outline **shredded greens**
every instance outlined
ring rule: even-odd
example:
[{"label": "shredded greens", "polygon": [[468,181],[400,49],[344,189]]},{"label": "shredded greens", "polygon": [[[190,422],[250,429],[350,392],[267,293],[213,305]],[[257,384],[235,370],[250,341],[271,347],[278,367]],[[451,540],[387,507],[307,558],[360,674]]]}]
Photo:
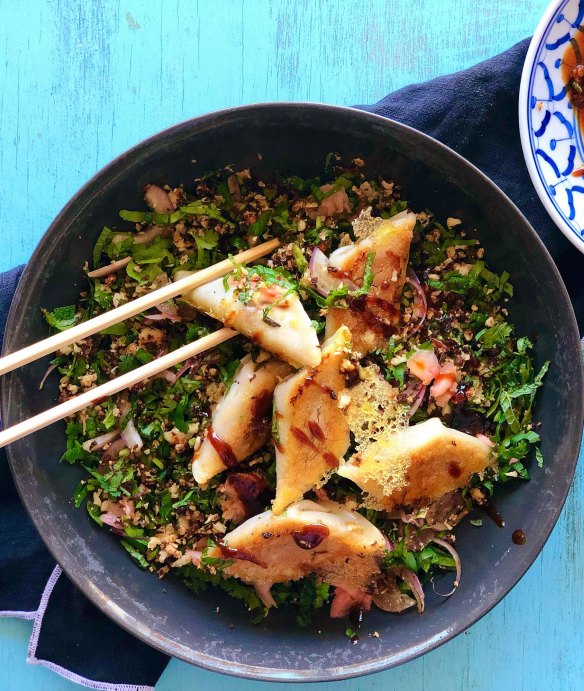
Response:
[{"label": "shredded greens", "polygon": [[[320,177],[257,180],[250,171],[217,170],[197,179],[193,190],[175,189],[176,209],[169,214],[148,210],[121,210],[121,227],[103,227],[91,256],[94,269],[128,256],[129,264],[115,273],[92,279],[77,304],[42,311],[48,324],[59,332],[173,279],[175,272],[200,270],[265,238],[280,237],[282,245],[270,261],[246,267],[236,263],[222,284],[246,305],[262,290],[276,287],[280,296],[263,310],[263,321],[278,328],[273,309],[292,294],[299,297],[318,334],[324,330],[327,310],[369,295],[374,282],[372,251],[367,256],[362,285],[354,291],[343,285],[322,297],[310,281],[309,260],[315,246],[327,254],[356,237],[351,222],[357,210],[371,206],[373,217],[390,218],[408,207],[391,181],[366,176],[362,161],[341,165],[337,156],[330,154]],[[231,561],[211,556],[209,551],[237,524],[228,513],[224,485],[230,471],[219,474],[203,488],[194,482],[190,462],[208,427],[214,405],[231,386],[242,358],[248,354],[257,361],[259,348],[238,338],[117,396],[100,402],[68,420],[63,462],[80,466],[85,474],[72,496],[75,507],[85,506],[92,520],[119,535],[122,546],[140,567],[164,575],[174,572],[196,595],[215,587],[240,601],[257,623],[267,615],[267,608],[253,587],[223,574]],[[535,363],[533,342],[515,333],[509,304],[513,291],[508,272],[494,273],[488,266],[478,240],[458,225],[442,225],[428,211],[418,216],[409,262],[423,284],[428,304],[424,322],[416,328],[413,290],[406,286],[402,299],[403,327],[387,339],[386,345],[368,356],[409,406],[420,388],[407,370],[407,359],[415,350],[432,350],[442,359],[454,360],[461,377],[447,411],[439,411],[427,392],[411,420],[412,425],[439,414],[448,426],[490,439],[498,461],[455,497],[459,516],[491,499],[499,483],[528,478],[533,466],[544,464],[534,406],[550,362]],[[171,303],[177,319],[140,315],[102,331],[54,358],[63,399],[88,390],[211,332],[216,324],[179,299]],[[349,502],[386,535],[391,544],[380,569],[387,575],[405,569],[426,583],[440,573],[457,568],[453,557],[431,539],[450,539],[451,529],[439,521],[429,522],[430,509],[402,519],[364,508],[360,489],[334,474],[324,486],[329,498]],[[332,599],[333,589],[314,575],[299,581],[275,584],[270,591],[278,607],[291,612],[299,626],[307,626]],[[269,509],[275,486],[275,454],[270,442],[244,462],[235,471],[259,474],[266,487],[253,512]],[[322,203],[335,193],[345,194],[350,211],[327,217],[318,212]],[[141,441],[140,448],[128,448],[119,434],[131,423]],[[278,419],[272,416],[272,438],[279,443]],[[399,581],[401,592],[412,594],[407,583]],[[357,632],[349,626],[345,634],[355,641]]]}]

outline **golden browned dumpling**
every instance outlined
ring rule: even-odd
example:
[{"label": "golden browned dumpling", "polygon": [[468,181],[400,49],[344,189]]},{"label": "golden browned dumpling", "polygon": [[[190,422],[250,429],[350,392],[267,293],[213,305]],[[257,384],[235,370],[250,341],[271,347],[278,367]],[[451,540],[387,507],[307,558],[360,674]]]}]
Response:
[{"label": "golden browned dumpling", "polygon": [[351,335],[347,327],[342,327],[322,346],[322,361],[317,368],[306,368],[293,375],[277,386],[274,395],[274,421],[273,430],[276,452],[277,487],[273,508],[274,514],[279,514],[290,504],[298,500],[312,487],[322,482],[336,468],[349,446],[349,431],[347,422],[338,405],[338,395],[345,385],[341,367],[351,347]]},{"label": "golden browned dumpling", "polygon": [[269,510],[251,518],[226,535],[221,545],[211,549],[208,555],[234,560],[223,572],[227,576],[234,576],[257,586],[270,586],[275,583],[299,579],[314,573],[330,584],[365,592],[373,583],[387,548],[383,535],[376,527],[361,515],[331,501],[316,502],[303,500],[288,507],[285,513],[277,516]]},{"label": "golden browned dumpling", "polygon": [[376,254],[371,268],[374,278],[369,294],[352,301],[348,308],[335,307],[329,310],[326,323],[326,337],[332,335],[343,324],[349,328],[353,336],[353,350],[365,354],[385,344],[391,328],[396,326],[400,317],[401,295],[405,280],[410,248],[416,217],[412,212],[406,212],[382,222],[371,235],[353,245],[340,248],[329,257],[329,270],[332,275],[347,278],[358,285],[362,284],[368,255],[371,251]]},{"label": "golden browned dumpling", "polygon": [[277,383],[289,373],[291,368],[287,364],[275,359],[256,364],[249,355],[242,360],[229,391],[218,403],[213,413],[211,425],[201,446],[194,454],[192,469],[195,480],[200,484],[205,484],[218,473],[229,467],[233,467],[259,449],[270,438],[273,393]]},{"label": "golden browned dumpling", "polygon": [[[245,286],[245,297],[238,286],[238,282],[231,277],[221,278],[196,288],[183,296],[189,304],[237,331],[276,356],[296,367],[309,366],[313,367],[320,363],[321,353],[316,332],[296,292],[288,293],[284,287],[277,284],[267,284],[260,280]],[[187,272],[177,272],[176,279],[189,275]]]},{"label": "golden browned dumpling", "polygon": [[361,453],[357,454],[337,471],[340,475],[351,480],[368,494],[367,503],[371,507],[390,511],[399,506],[408,506],[428,503],[451,491],[466,485],[473,474],[484,470],[491,462],[490,447],[483,440],[444,426],[438,417],[424,422],[414,425],[371,444]]}]

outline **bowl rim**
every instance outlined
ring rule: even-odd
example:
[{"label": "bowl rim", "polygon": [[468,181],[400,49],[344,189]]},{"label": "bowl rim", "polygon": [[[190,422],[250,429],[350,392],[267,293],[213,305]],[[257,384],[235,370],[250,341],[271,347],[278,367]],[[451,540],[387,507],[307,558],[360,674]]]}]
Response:
[{"label": "bowl rim", "polygon": [[558,228],[564,235],[580,252],[584,253],[584,237],[581,237],[555,205],[549,193],[537,166],[530,136],[529,117],[529,109],[532,81],[535,75],[537,54],[558,11],[573,0],[556,0],[548,6],[535,31],[528,48],[522,71],[518,103],[518,114],[521,145],[525,161],[532,183],[539,198],[547,212]]},{"label": "bowl rim", "polygon": [[[93,604],[117,624],[145,643],[168,655],[210,671],[259,681],[296,682],[335,681],[380,672],[412,660],[434,649],[463,632],[485,615],[505,597],[531,566],[547,542],[563,508],[574,474],[579,453],[581,438],[575,436],[571,441],[564,482],[554,516],[546,515],[542,537],[537,541],[529,541],[524,549],[522,562],[509,578],[500,585],[497,599],[474,608],[468,619],[454,624],[398,653],[385,653],[367,661],[323,669],[296,670],[263,667],[223,660],[170,640],[148,627],[110,601],[108,596],[85,574],[77,571],[69,558],[63,559],[42,535],[44,526],[39,516],[31,516],[34,524],[50,552],[70,579]],[[577,324],[572,305],[560,274],[544,244],[526,218],[510,199],[479,169],[456,152],[432,137],[401,122],[356,108],[311,102],[280,102],[262,102],[213,111],[180,122],[151,135],[116,157],[97,172],[74,194],[53,220],[39,241],[26,266],[16,290],[7,320],[6,333],[15,332],[24,288],[37,258],[42,254],[54,230],[69,213],[75,212],[74,218],[83,214],[86,203],[76,210],[77,201],[93,188],[102,178],[121,166],[125,168],[132,157],[164,137],[173,136],[221,117],[227,117],[248,111],[267,109],[308,109],[338,112],[382,125],[390,124],[423,140],[474,173],[486,187],[499,196],[506,206],[506,212],[518,215],[532,235],[532,241],[545,256],[562,298],[568,308],[569,322],[566,326],[573,338],[575,347],[580,345]],[[15,451],[8,445],[7,450],[10,469],[22,501],[30,515],[23,497],[25,481],[18,472]],[[2,419],[7,419],[8,401],[7,387],[0,382]],[[582,427],[584,423],[584,401],[580,400],[574,412]],[[584,388],[584,366],[580,362],[580,368],[574,375],[580,390]],[[8,353],[4,344],[3,355]]]}]

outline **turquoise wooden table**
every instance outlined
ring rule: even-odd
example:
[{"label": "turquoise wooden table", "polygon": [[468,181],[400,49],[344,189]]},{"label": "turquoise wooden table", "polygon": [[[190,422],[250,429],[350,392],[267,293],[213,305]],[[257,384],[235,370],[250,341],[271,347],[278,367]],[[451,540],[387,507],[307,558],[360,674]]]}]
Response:
[{"label": "turquoise wooden table", "polygon": [[[141,0],[0,0],[0,225],[2,236],[0,271],[26,261],[45,228],[71,195],[105,163],[138,141],[167,126],[206,111],[255,101],[308,100],[342,104],[369,103],[404,85],[470,66],[531,35],[548,0],[422,0],[414,3],[401,0]],[[429,689],[433,691],[582,689],[584,685],[584,492],[582,463],[562,516],[543,553],[509,596],[469,631],[421,659],[383,674],[334,685],[346,689]],[[31,622],[0,619],[0,688],[13,691],[74,689],[74,685],[47,670],[24,664]],[[157,687],[161,691],[193,689],[264,691],[269,685],[219,676],[172,660]],[[333,686],[309,685],[323,691]]]}]

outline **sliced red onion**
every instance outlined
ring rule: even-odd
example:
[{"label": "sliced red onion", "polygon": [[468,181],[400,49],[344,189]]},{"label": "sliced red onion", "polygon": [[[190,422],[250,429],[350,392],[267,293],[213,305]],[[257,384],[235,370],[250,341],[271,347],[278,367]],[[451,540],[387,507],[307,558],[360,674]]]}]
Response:
[{"label": "sliced red onion", "polygon": [[97,437],[90,439],[86,441],[82,444],[82,448],[87,452],[92,452],[101,450],[105,445],[110,443],[117,439],[120,435],[120,431],[116,429],[109,432],[103,434]]},{"label": "sliced red onion", "polygon": [[426,318],[427,312],[427,302],[424,290],[417,276],[411,267],[408,265],[406,280],[414,292],[414,315],[418,320],[418,322],[413,329],[412,333],[419,331]]},{"label": "sliced red onion", "polygon": [[384,575],[378,585],[376,591],[372,597],[374,604],[379,608],[384,611],[395,613],[401,612],[415,605],[416,601],[407,594],[402,593],[397,583],[396,575],[401,577],[402,569],[394,568]]},{"label": "sliced red onion", "polygon": [[329,260],[323,252],[315,247],[313,250],[309,264],[309,269],[311,280],[320,294],[326,297],[332,290],[336,289],[342,284],[346,286],[349,290],[356,290],[357,286],[354,282],[348,279],[335,277],[330,270]]},{"label": "sliced red onion", "polygon": [[455,548],[448,542],[439,538],[433,538],[432,542],[443,548],[445,550],[451,555],[455,563],[456,569],[456,574],[452,590],[446,594],[438,593],[434,588],[434,592],[443,597],[450,597],[459,586],[461,578],[461,560]]},{"label": "sliced red onion", "polygon": [[133,420],[129,420],[125,427],[121,432],[121,436],[125,443],[128,448],[132,451],[136,450],[140,450],[143,446],[143,442],[138,432],[135,427]]},{"label": "sliced red onion", "polygon": [[45,384],[46,380],[51,373],[53,371],[58,367],[58,363],[54,363],[50,365],[49,366],[46,371],[39,384],[39,390],[41,390]]},{"label": "sliced red onion", "polygon": [[169,349],[167,345],[161,345],[157,351],[155,357],[155,358],[159,358],[169,353]]},{"label": "sliced red onion", "polygon": [[107,276],[120,270],[129,264],[132,259],[128,256],[113,262],[108,265],[94,270],[87,273],[87,276],[91,278],[99,278]]},{"label": "sliced red onion", "polygon": [[419,613],[423,613],[425,605],[425,598],[422,586],[417,575],[412,571],[408,569],[401,569],[400,577],[405,581],[414,595]]},{"label": "sliced red onion", "polygon": [[182,322],[183,320],[178,311],[177,307],[168,303],[162,303],[156,306],[156,309],[170,320],[174,322]]},{"label": "sliced red onion", "polygon": [[118,418],[122,418],[126,416],[129,411],[131,410],[131,406],[130,402],[126,399],[123,399],[119,401],[117,405],[119,412]]},{"label": "sliced red onion", "polygon": [[102,461],[106,461],[117,457],[119,453],[122,449],[126,447],[126,443],[123,438],[119,438],[112,442],[104,452],[102,456]]},{"label": "sliced red onion", "polygon": [[176,379],[177,380],[184,375],[185,372],[191,368],[193,363],[191,359],[187,361],[183,365],[175,375]]},{"label": "sliced red onion", "polygon": [[119,517],[112,513],[108,512],[100,515],[101,521],[112,528],[112,531],[118,535],[123,535],[124,533]]},{"label": "sliced red onion", "polygon": [[201,563],[202,551],[186,549],[184,554],[190,557],[191,561],[195,566],[199,567]]},{"label": "sliced red onion", "polygon": [[407,513],[402,510],[397,512],[397,519],[404,523],[412,525],[416,527],[422,527],[424,521],[419,518],[415,518],[415,513]]},{"label": "sliced red onion", "polygon": [[139,233],[133,237],[133,244],[137,245],[149,243],[155,238],[160,237],[170,236],[172,229],[166,226],[151,225],[143,232]]},{"label": "sliced red onion", "polygon": [[151,376],[151,380],[162,379],[172,384],[176,383],[178,375],[171,371],[167,369],[160,372],[152,377]]},{"label": "sliced red onion", "polygon": [[157,312],[147,314],[143,314],[145,318],[152,321],[163,320],[167,319],[173,323],[179,323],[184,321],[182,317],[179,314],[177,308],[163,303],[163,304],[156,306]]},{"label": "sliced red onion", "polygon": [[393,542],[389,539],[387,535],[383,534],[387,550],[390,552],[394,551],[395,548]]},{"label": "sliced red onion", "polygon": [[477,434],[476,433],[476,438],[480,440],[486,444],[490,447],[494,447],[495,445],[493,441],[487,436],[481,433]]},{"label": "sliced red onion", "polygon": [[426,385],[422,385],[419,390],[408,413],[408,417],[412,417],[418,409],[423,401],[424,397],[427,387]]},{"label": "sliced red onion", "polygon": [[148,314],[144,314],[144,318],[150,321],[161,321],[167,319],[167,318],[164,314],[153,312],[155,313]]},{"label": "sliced red onion", "polygon": [[271,584],[263,583],[256,583],[254,586],[257,594],[260,599],[267,608],[278,607],[271,593]]}]

